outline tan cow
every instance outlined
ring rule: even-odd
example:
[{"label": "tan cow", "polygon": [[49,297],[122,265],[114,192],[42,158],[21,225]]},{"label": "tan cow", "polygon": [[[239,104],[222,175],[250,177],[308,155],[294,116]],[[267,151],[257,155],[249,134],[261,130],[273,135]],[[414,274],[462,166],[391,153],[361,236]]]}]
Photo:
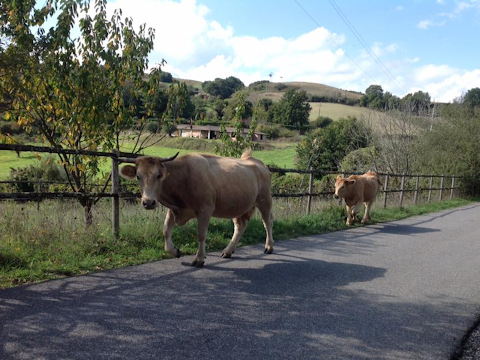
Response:
[{"label": "tan cow", "polygon": [[266,233],[265,253],[273,253],[272,229],[273,225],[271,187],[271,175],[269,169],[259,160],[251,157],[251,150],[247,150],[242,155],[241,159],[229,158],[203,154],[188,154],[175,159],[178,154],[170,158],[140,157],[134,160],[135,166],[128,165],[121,168],[121,175],[128,179],[138,179],[142,196],[141,203],[145,209],[154,209],[159,203],[168,208],[164,224],[165,248],[172,256],[180,257],[180,251],[174,247],[172,240],[172,230],[175,225],[181,226],[194,218],[198,219],[198,235],[199,247],[191,266],[202,267],[206,256],[205,241],[211,217],[234,219],[234,234],[228,246],[223,250],[222,257],[229,258],[233,253],[256,207],[260,210]]},{"label": "tan cow", "polygon": [[357,221],[357,215],[363,202],[365,205],[365,213],[361,222],[363,224],[370,219],[370,213],[371,207],[380,189],[381,184],[375,172],[369,171],[362,175],[351,175],[350,177],[346,178],[339,176],[336,178],[335,187],[335,194],[334,196],[336,199],[341,198],[345,199],[347,214],[347,218],[346,225],[351,225],[353,216],[353,221]]}]

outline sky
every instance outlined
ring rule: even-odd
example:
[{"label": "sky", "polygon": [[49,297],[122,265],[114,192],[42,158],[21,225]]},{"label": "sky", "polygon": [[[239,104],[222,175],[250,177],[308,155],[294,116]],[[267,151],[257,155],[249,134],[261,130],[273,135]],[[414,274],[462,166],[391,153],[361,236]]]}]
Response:
[{"label": "sky", "polygon": [[472,88],[480,86],[480,0],[264,0],[113,0],[108,3],[109,12],[121,7],[124,16],[132,17],[136,26],[145,23],[156,30],[155,47],[149,58],[152,66],[165,58],[167,65],[162,69],[171,73],[174,77],[203,81],[232,76],[240,78],[246,85],[258,80],[316,82],[344,89],[364,92],[371,83],[381,85],[383,89],[401,97],[419,90],[428,92],[434,101],[450,102]]}]

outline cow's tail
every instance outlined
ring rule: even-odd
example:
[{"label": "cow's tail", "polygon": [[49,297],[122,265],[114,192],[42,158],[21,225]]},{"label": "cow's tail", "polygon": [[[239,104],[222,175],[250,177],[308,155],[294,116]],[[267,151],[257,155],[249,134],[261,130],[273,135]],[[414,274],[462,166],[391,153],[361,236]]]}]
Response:
[{"label": "cow's tail", "polygon": [[250,157],[252,157],[252,149],[250,148],[246,150],[242,153],[241,159],[246,159]]}]

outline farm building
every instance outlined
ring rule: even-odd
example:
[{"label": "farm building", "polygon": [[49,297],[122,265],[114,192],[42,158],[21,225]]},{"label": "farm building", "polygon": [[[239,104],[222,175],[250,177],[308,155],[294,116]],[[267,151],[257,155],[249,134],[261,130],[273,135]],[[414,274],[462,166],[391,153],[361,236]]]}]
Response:
[{"label": "farm building", "polygon": [[[183,137],[187,137],[205,139],[216,139],[220,137],[220,126],[210,126],[212,125],[205,126],[193,125],[181,124],[176,126],[177,130],[174,136]],[[266,133],[260,132],[255,132],[252,139],[254,141],[258,141],[260,142],[266,140]],[[232,136],[236,129],[233,127],[226,127],[227,132],[232,138]],[[248,134],[249,129],[244,129],[243,132],[244,135]]]}]

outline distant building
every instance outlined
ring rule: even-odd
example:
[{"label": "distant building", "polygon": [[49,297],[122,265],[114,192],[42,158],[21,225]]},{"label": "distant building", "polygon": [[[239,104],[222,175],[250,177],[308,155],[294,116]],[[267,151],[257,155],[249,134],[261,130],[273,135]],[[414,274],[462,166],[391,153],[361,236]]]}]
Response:
[{"label": "distant building", "polygon": [[[172,136],[185,137],[204,139],[216,139],[220,137],[220,126],[216,126],[206,125],[207,126],[193,125],[181,124],[176,126],[177,130]],[[266,133],[256,131],[253,136],[252,141],[256,141],[261,142],[266,140]],[[232,127],[226,127],[226,131],[231,137],[236,130],[236,128]],[[248,135],[249,129],[243,129],[243,135]]]}]

